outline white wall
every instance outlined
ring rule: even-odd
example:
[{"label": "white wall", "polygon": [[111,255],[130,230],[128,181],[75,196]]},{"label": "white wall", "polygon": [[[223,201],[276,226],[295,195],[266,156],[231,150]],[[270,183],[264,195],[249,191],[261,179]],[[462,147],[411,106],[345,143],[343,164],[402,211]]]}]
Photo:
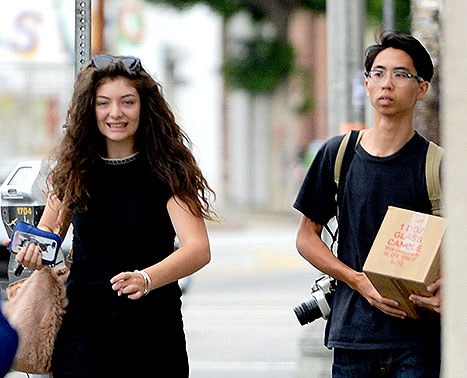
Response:
[{"label": "white wall", "polygon": [[74,25],[74,2],[63,0],[17,0],[13,1],[2,1],[2,8],[0,15],[0,159],[15,159],[22,155],[42,156],[48,152],[58,139],[65,115],[74,78],[73,61],[73,30],[69,27]]},{"label": "white wall", "polygon": [[29,62],[40,63],[66,63],[69,59],[70,48],[73,48],[74,29],[70,28],[74,21],[74,7],[70,7],[71,1],[60,0],[56,1],[50,0],[23,0],[7,1],[3,0],[1,4],[2,10],[0,14],[0,63],[6,62],[11,63]]},{"label": "white wall", "polygon": [[451,0],[443,2],[442,17],[443,37],[442,41],[441,64],[441,135],[443,143],[446,147],[446,154],[444,160],[444,171],[446,213],[448,220],[448,228],[444,251],[443,260],[443,357],[444,366],[442,376],[447,378],[467,376],[467,324],[466,320],[467,304],[467,255],[466,251],[467,239],[466,233],[467,217],[467,161],[465,157],[465,147],[467,143],[467,88],[467,76],[463,72],[462,68],[467,60],[467,46],[463,37],[466,29],[465,16],[467,12],[467,2],[463,0]]},{"label": "white wall", "polygon": [[[167,7],[154,5],[142,0],[105,0],[105,45],[109,53],[139,56],[147,70],[159,81],[180,125],[186,132],[194,144],[194,152],[211,186],[217,191],[221,184],[221,134],[222,84],[220,72],[221,59],[222,20],[205,6],[197,6],[183,12]],[[47,146],[56,142],[48,136],[50,126],[42,115],[50,97],[58,99],[59,108],[55,116],[60,119],[55,123],[58,131],[63,122],[73,83],[75,2],[71,0],[2,0],[2,10],[0,14],[0,96],[3,101],[0,111],[0,157],[25,152],[43,154]],[[34,135],[34,139],[43,141],[40,146],[32,146],[27,135]],[[97,1],[92,1],[92,7],[96,9]],[[171,71],[169,57],[173,58]]]},{"label": "white wall", "polygon": [[[180,125],[186,132],[194,144],[194,152],[206,177],[216,192],[221,186],[221,157],[222,79],[220,74],[221,58],[222,20],[205,6],[199,6],[180,12],[168,7],[151,5],[143,1],[114,0],[106,2],[106,46],[109,53],[139,56],[142,60],[143,65],[162,85],[165,96],[172,108]],[[219,202],[223,196],[218,196]]]}]

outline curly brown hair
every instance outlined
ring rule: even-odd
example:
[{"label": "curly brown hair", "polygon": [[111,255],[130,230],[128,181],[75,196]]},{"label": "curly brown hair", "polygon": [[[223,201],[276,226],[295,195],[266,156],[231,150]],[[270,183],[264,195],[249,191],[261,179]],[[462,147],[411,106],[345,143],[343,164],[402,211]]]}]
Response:
[{"label": "curly brown hair", "polygon": [[70,209],[73,205],[79,209],[86,209],[89,199],[89,173],[94,164],[107,153],[105,139],[98,129],[95,113],[95,97],[97,88],[104,83],[119,77],[126,77],[137,91],[140,97],[141,107],[140,122],[135,138],[135,149],[146,159],[157,178],[168,185],[173,193],[188,205],[191,212],[196,216],[212,220],[215,214],[210,205],[210,200],[215,198],[215,194],[208,184],[191,151],[192,143],[190,139],[177,123],[174,116],[162,94],[161,86],[140,66],[135,71],[130,71],[117,59],[103,68],[96,68],[92,62],[78,73],[68,111],[62,140],[52,157],[54,164],[49,176],[49,181],[55,195],[61,199],[64,209]]}]

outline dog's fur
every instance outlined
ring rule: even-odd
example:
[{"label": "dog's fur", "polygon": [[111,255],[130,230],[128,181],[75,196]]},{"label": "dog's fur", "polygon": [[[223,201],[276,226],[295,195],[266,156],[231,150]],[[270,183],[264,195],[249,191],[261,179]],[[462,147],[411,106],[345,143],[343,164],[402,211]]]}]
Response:
[{"label": "dog's fur", "polygon": [[56,336],[61,324],[67,302],[65,282],[68,275],[67,268],[51,268],[46,266],[40,270],[36,270],[28,277],[10,284],[7,290],[7,299],[4,305],[5,315],[19,335],[19,345],[13,365],[13,369],[24,372],[39,374],[45,374],[50,373],[52,355]]}]

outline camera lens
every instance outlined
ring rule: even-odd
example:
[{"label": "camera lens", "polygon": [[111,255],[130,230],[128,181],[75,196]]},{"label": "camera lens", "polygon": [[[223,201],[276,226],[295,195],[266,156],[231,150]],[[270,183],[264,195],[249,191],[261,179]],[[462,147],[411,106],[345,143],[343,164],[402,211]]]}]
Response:
[{"label": "camera lens", "polygon": [[320,308],[319,308],[315,299],[311,298],[310,300],[306,301],[295,307],[294,306],[294,311],[300,324],[303,325],[310,323],[315,320],[321,317],[322,315]]}]

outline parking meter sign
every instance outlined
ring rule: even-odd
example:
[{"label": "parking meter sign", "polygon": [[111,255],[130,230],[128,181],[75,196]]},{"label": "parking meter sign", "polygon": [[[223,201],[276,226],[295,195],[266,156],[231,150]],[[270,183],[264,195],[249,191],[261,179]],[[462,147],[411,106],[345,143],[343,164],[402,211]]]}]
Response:
[{"label": "parking meter sign", "polygon": [[[13,230],[16,225],[21,222],[25,222],[32,225],[37,225],[44,210],[46,201],[45,193],[47,189],[46,180],[47,175],[50,171],[50,167],[45,161],[39,160],[29,160],[19,162],[5,179],[0,187],[2,220],[7,236],[11,239]],[[13,282],[18,279],[28,276],[32,272],[28,269],[24,269],[18,277],[17,273],[19,264],[15,261],[15,257],[12,253],[9,258],[8,269],[9,282]]]},{"label": "parking meter sign", "polygon": [[44,206],[11,206],[7,207],[2,207],[2,219],[4,223],[8,236],[11,237],[12,231],[15,225],[20,221],[25,222],[31,224],[37,224],[44,209]]},{"label": "parking meter sign", "polygon": [[16,212],[18,216],[22,216],[23,217],[23,221],[26,221],[26,218],[31,218],[31,217],[33,213],[32,207],[28,206],[20,206],[16,208]]}]

